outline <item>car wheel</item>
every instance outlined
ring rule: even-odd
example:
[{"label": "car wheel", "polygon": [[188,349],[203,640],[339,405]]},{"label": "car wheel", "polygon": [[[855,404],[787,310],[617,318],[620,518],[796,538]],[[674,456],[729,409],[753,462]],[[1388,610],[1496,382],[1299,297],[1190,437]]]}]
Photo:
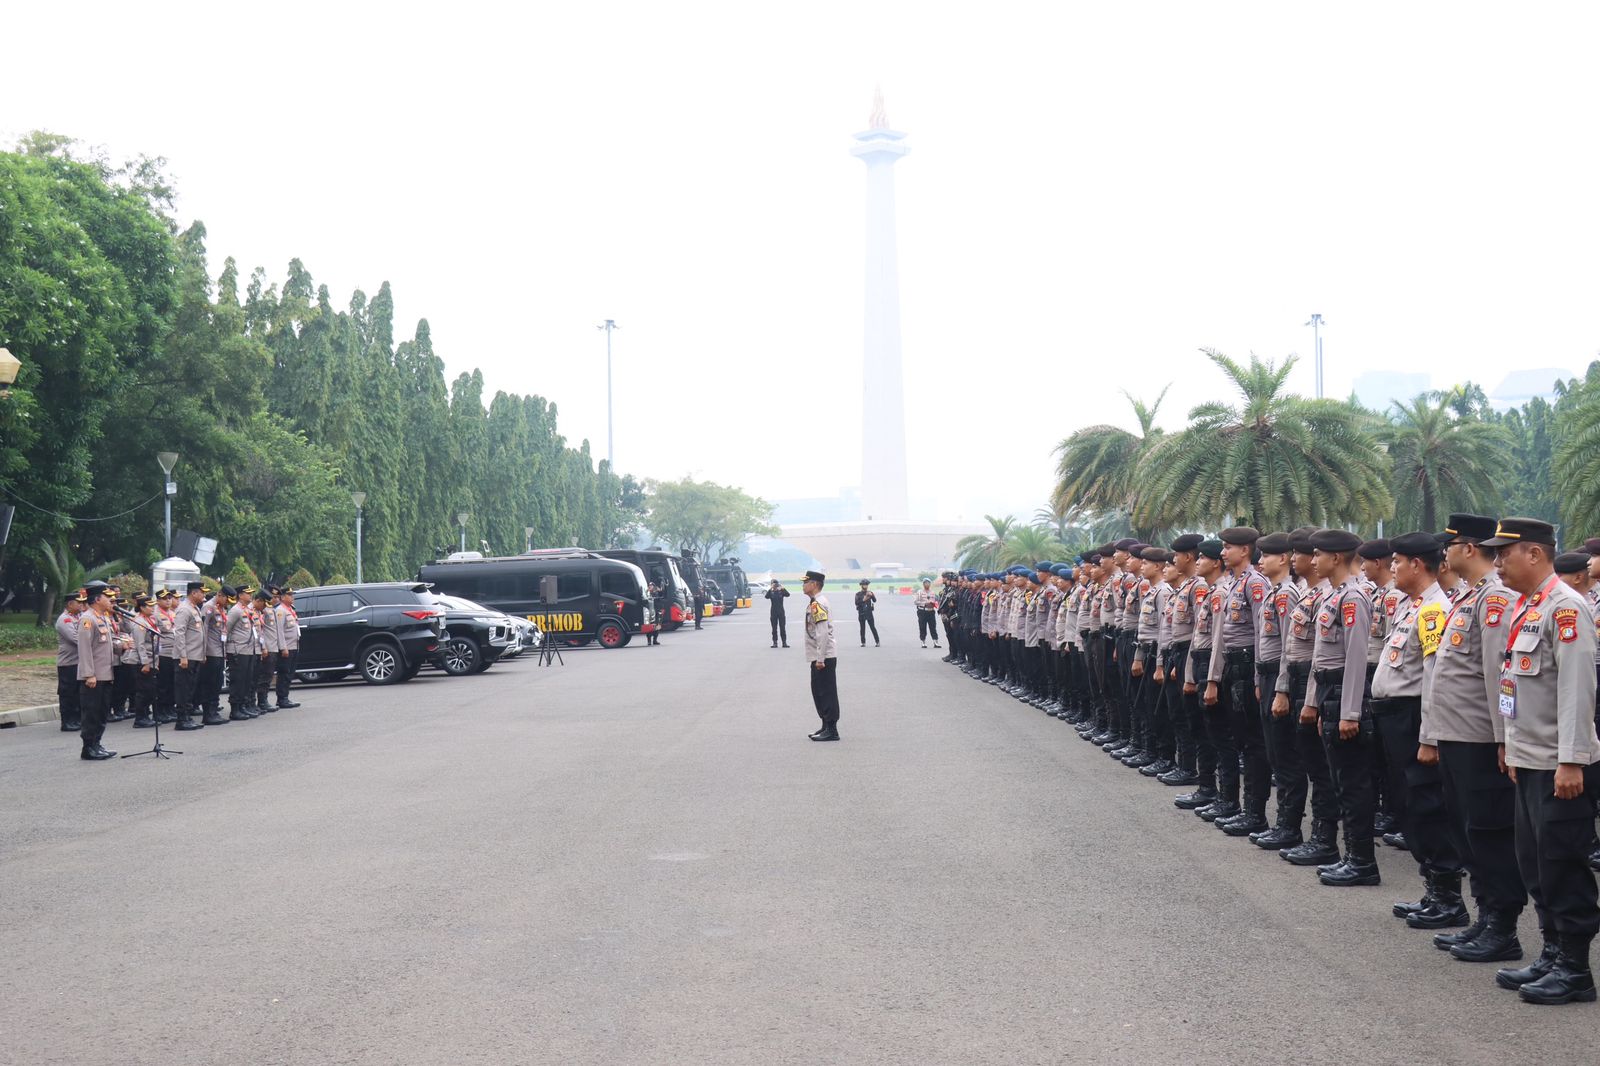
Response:
[{"label": "car wheel", "polygon": [[361,652],[359,667],[363,680],[368,683],[380,685],[393,683],[404,679],[406,666],[398,649],[392,644],[381,641],[370,645]]},{"label": "car wheel", "polygon": [[451,639],[439,652],[439,663],[446,673],[452,676],[461,676],[476,672],[482,660],[481,652],[476,642],[469,638],[457,637]]},{"label": "car wheel", "polygon": [[597,640],[602,648],[611,649],[622,647],[626,642],[627,635],[620,625],[609,621],[601,624],[597,632]]}]

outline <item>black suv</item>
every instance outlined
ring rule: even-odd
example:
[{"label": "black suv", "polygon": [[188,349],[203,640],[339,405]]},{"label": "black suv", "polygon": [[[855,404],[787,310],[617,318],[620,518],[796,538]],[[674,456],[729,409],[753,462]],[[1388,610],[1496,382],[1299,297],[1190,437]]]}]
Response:
[{"label": "black suv", "polygon": [[458,597],[430,594],[429,599],[445,613],[445,636],[431,661],[451,676],[458,676],[482,672],[499,660],[512,646],[516,639],[515,627],[511,619],[504,613]]},{"label": "black suv", "polygon": [[336,680],[357,671],[368,684],[387,684],[410,679],[441,648],[444,610],[436,604],[427,583],[399,582],[307,588],[296,593],[295,609],[300,618],[300,647],[295,673],[304,681]]}]

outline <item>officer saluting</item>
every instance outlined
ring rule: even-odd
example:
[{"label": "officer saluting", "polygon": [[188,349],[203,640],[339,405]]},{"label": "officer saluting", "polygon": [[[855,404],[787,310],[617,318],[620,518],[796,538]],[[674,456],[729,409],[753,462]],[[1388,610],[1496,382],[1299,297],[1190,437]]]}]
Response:
[{"label": "officer saluting", "polygon": [[808,736],[815,741],[836,741],[840,739],[836,728],[840,713],[836,681],[837,650],[828,602],[822,591],[826,578],[821,572],[807,570],[802,588],[809,599],[805,617],[805,650],[811,673],[811,689],[816,710],[822,723],[821,728]]},{"label": "officer saluting", "polygon": [[1593,616],[1584,597],[1556,578],[1553,567],[1555,537],[1552,525],[1529,518],[1505,518],[1485,546],[1497,549],[1496,565],[1506,586],[1518,596],[1509,610],[1499,678],[1497,732],[1503,739],[1505,765],[1516,786],[1516,851],[1521,874],[1534,901],[1546,947],[1538,960],[1524,969],[1496,973],[1500,986],[1517,988],[1524,1001],[1545,1004],[1595,1001],[1596,992],[1589,962],[1590,945],[1600,925],[1596,880],[1586,861],[1593,828],[1593,798],[1600,779],[1594,767],[1600,748],[1594,722],[1596,636]]}]

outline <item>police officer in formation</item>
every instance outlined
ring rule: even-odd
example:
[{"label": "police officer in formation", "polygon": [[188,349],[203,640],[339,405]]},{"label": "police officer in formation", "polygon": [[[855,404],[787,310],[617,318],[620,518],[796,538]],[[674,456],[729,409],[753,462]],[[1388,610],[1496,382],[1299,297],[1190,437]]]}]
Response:
[{"label": "police officer in formation", "polygon": [[[1600,899],[1593,868],[1600,755],[1600,640],[1600,538],[1558,556],[1553,527],[1536,519],[1453,514],[1443,530],[1368,542],[1345,530],[1307,527],[1265,535],[1239,525],[1210,538],[1185,533],[1165,547],[1125,539],[1059,563],[947,574],[938,611],[949,624],[950,661],[971,676],[1075,726],[1079,735],[1130,768],[1182,791],[1173,804],[1295,865],[1313,868],[1324,887],[1379,885],[1375,843],[1379,836],[1410,854],[1421,881],[1421,898],[1391,907],[1408,928],[1433,931],[1433,945],[1462,963],[1506,963],[1494,981],[1532,1004],[1595,1001],[1589,946],[1600,929]],[[1531,897],[1544,944],[1528,963],[1516,927]],[[1378,824],[1380,792],[1393,824]]]}]

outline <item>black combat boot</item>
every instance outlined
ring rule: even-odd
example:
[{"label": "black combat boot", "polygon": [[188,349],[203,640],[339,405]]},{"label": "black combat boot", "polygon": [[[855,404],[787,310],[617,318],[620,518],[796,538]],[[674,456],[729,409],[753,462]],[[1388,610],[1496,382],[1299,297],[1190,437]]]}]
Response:
[{"label": "black combat boot", "polygon": [[1408,914],[1405,919],[1408,926],[1417,929],[1430,929],[1464,927],[1470,923],[1470,916],[1464,904],[1460,890],[1462,875],[1459,871],[1435,874],[1432,879],[1433,885],[1431,892],[1434,902],[1432,908]]},{"label": "black combat boot", "polygon": [[1252,842],[1265,850],[1279,851],[1284,849],[1296,847],[1302,844],[1304,839],[1299,825],[1280,820],[1278,825],[1262,833],[1251,835]]},{"label": "black combat boot", "polygon": [[1447,951],[1456,946],[1469,943],[1484,932],[1488,924],[1490,912],[1479,899],[1478,903],[1478,916],[1472,924],[1456,933],[1439,933],[1434,936],[1433,943],[1436,948]]},{"label": "black combat boot", "polygon": [[1525,1002],[1548,1005],[1596,1001],[1597,995],[1589,960],[1591,936],[1562,934],[1560,938],[1560,949],[1553,967],[1537,980],[1522,984],[1518,993]]},{"label": "black combat boot", "polygon": [[136,717],[134,723],[134,728],[155,728],[156,722],[147,709],[139,713]]},{"label": "black combat boot", "polygon": [[1396,902],[1392,907],[1392,912],[1395,917],[1404,919],[1413,914],[1422,912],[1433,908],[1435,901],[1433,897],[1434,881],[1432,877],[1425,877],[1425,892],[1417,902]]},{"label": "black combat boot", "polygon": [[1279,851],[1279,857],[1296,866],[1319,866],[1337,863],[1340,857],[1337,845],[1337,823],[1331,820],[1313,820],[1311,838],[1302,843]]},{"label": "black combat boot", "polygon": [[1319,880],[1324,886],[1336,887],[1373,886],[1381,883],[1380,872],[1375,860],[1372,842],[1370,838],[1363,841],[1346,841],[1350,850],[1344,862],[1325,872],[1319,872]]},{"label": "black combat boot", "polygon": [[1179,794],[1174,799],[1174,806],[1180,809],[1195,810],[1209,805],[1215,802],[1218,797],[1215,788],[1203,784],[1192,792]]},{"label": "black combat boot", "polygon": [[1478,962],[1487,962],[1519,960],[1523,957],[1523,950],[1517,934],[1517,912],[1501,911],[1490,914],[1486,921],[1481,911],[1478,924],[1482,924],[1482,930],[1472,939],[1449,947],[1450,955],[1459,961]]},{"label": "black combat boot", "polygon": [[1496,982],[1499,987],[1510,990],[1516,990],[1526,984],[1539,980],[1555,967],[1560,951],[1560,943],[1553,931],[1542,929],[1543,947],[1540,955],[1528,966],[1514,969],[1504,968],[1497,970],[1495,977]]}]

